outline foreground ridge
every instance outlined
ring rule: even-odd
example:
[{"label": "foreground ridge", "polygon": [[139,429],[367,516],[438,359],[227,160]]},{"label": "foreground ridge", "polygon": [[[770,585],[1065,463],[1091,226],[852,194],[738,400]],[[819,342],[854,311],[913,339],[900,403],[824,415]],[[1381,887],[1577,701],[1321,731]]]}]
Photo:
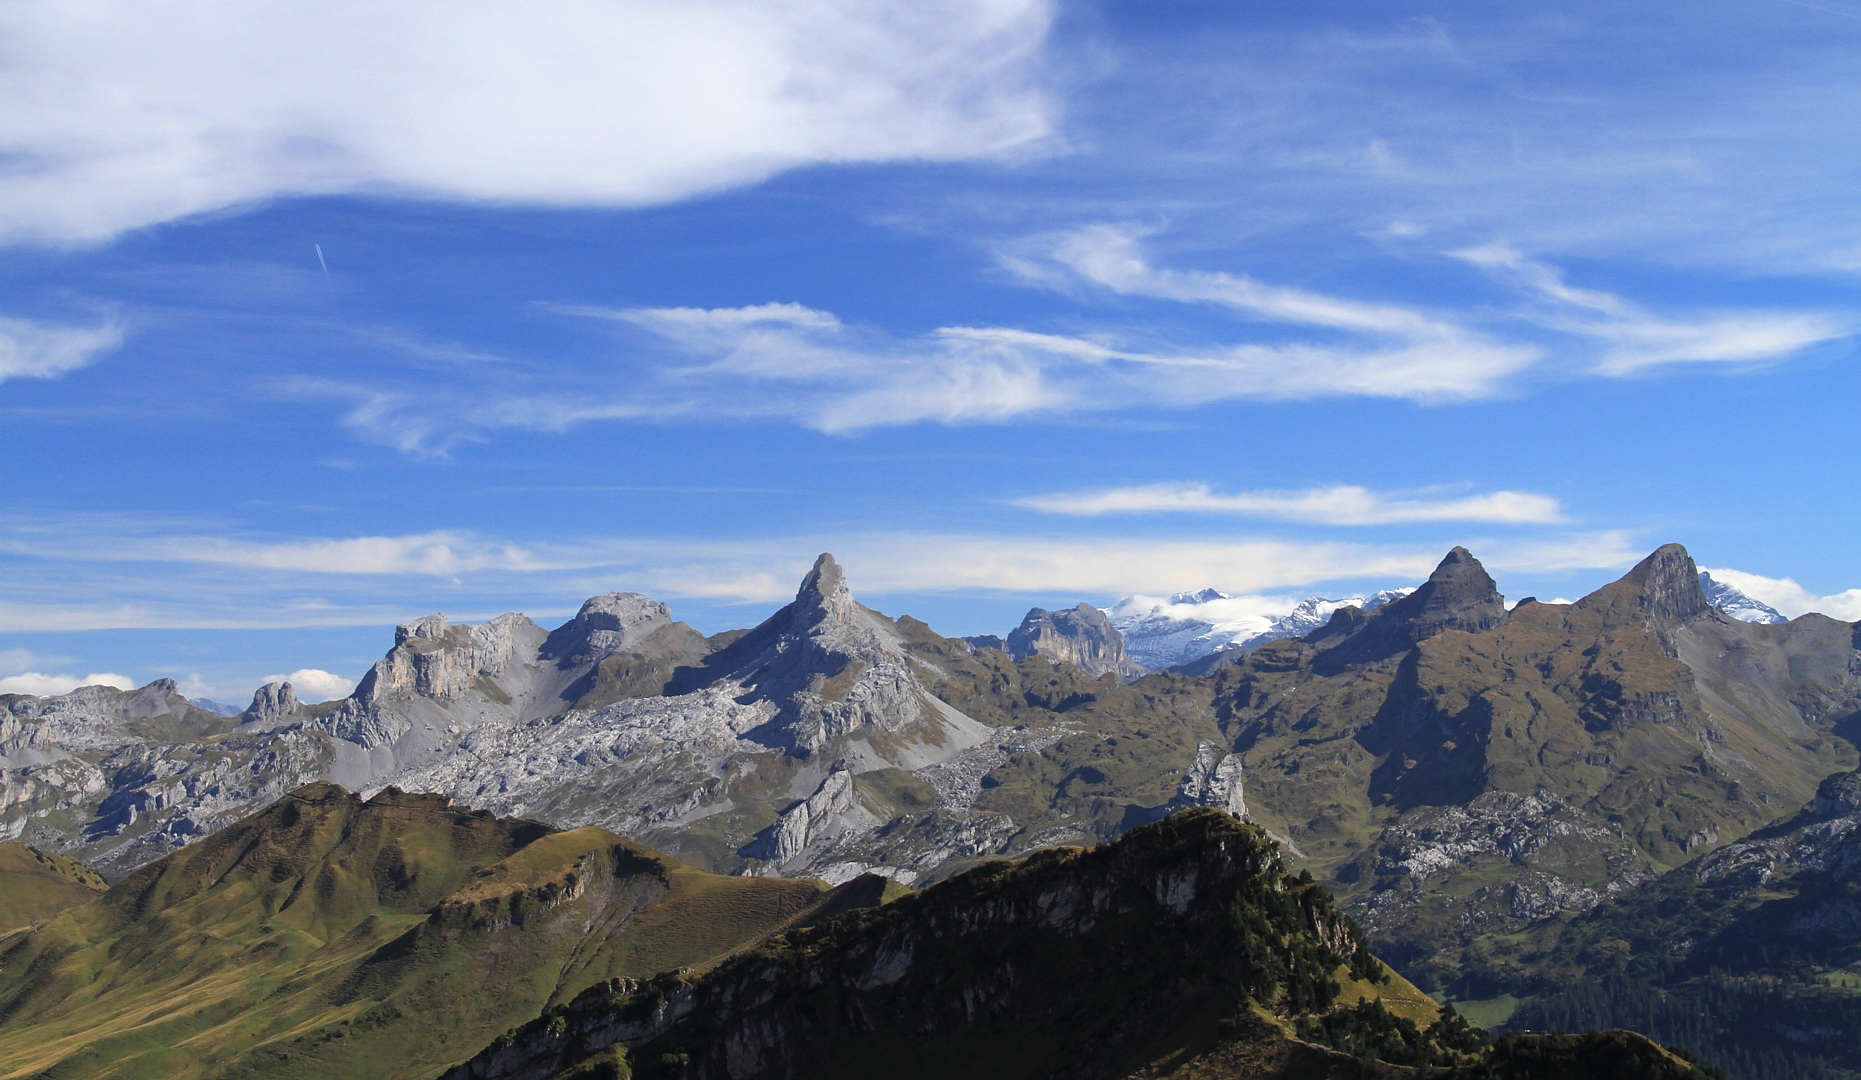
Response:
[{"label": "foreground ridge", "polygon": [[[1694,1066],[1637,1036],[1621,1032],[1549,1043],[1515,1036],[1494,1054],[1482,1036],[1384,968],[1370,953],[1361,933],[1307,875],[1292,876],[1265,832],[1214,809],[1186,810],[1096,849],[1054,848],[1017,863],[988,863],[916,894],[775,938],[703,975],[609,981],[500,1039],[443,1080],[548,1080],[552,1077],[678,1077],[699,1080],[853,1077],[1359,1077],[1411,1074],[1410,1064],[1466,1076],[1514,1076],[1513,1059],[1574,1066],[1561,1075],[1583,1076],[1582,1060],[1596,1059],[1610,1077],[1689,1077]],[[1295,1034],[1351,1047],[1349,1054],[1296,1038]],[[1400,1063],[1378,1064],[1373,1049]]]}]

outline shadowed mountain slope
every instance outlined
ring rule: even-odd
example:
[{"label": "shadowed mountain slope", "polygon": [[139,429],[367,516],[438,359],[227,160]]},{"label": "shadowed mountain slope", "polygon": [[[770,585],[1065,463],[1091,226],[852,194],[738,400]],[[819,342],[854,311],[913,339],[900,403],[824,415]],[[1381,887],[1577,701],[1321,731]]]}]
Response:
[{"label": "shadowed mountain slope", "polygon": [[562,832],[541,824],[452,809],[444,798],[386,791],[366,802],[329,784],[294,791],[253,817],[134,872],[95,901],[0,942],[0,1077],[280,1076],[422,1077],[464,1059],[493,1035],[601,980],[700,966],[809,914],[883,898],[869,882],[854,882],[837,894],[812,881],[715,877],[592,827]]},{"label": "shadowed mountain slope", "polygon": [[1565,915],[1536,924],[1487,958],[1487,965],[1521,1001],[1510,1022],[1531,1028],[1629,1027],[1661,1039],[1684,1041],[1726,1067],[1737,1080],[1796,1080],[1861,1072],[1855,1033],[1861,1029],[1861,772],[1825,779],[1814,801],[1795,816],[1717,850],[1580,915]]},{"label": "shadowed mountain slope", "polygon": [[1347,608],[1305,640],[1273,643],[1216,673],[1214,703],[1225,738],[1245,764],[1249,813],[1283,835],[1346,891],[1353,909],[1394,963],[1437,988],[1458,978],[1461,948],[1480,935],[1504,934],[1563,909],[1582,909],[1771,821],[1811,796],[1821,778],[1857,762],[1850,735],[1861,701],[1854,626],[1811,615],[1779,626],[1740,623],[1708,607],[1685,549],[1669,544],[1608,586],[1572,605],[1525,603],[1501,618],[1490,581],[1465,552],[1451,553],[1429,585],[1367,617]]}]

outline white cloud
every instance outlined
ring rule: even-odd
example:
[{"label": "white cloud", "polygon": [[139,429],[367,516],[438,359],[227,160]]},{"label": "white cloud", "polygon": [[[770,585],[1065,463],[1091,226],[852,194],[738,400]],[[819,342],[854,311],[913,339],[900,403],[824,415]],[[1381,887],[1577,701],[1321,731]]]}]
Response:
[{"label": "white cloud", "polygon": [[83,686],[102,685],[125,691],[135,689],[137,685],[126,676],[112,673],[93,673],[82,677],[63,675],[48,675],[36,672],[26,672],[0,679],[0,694],[26,694],[41,697],[59,696]]},{"label": "white cloud", "polygon": [[1537,321],[1551,329],[1595,340],[1603,347],[1595,368],[1603,374],[1624,375],[1655,366],[1678,363],[1751,363],[1783,359],[1811,345],[1855,333],[1856,321],[1818,312],[1746,311],[1703,313],[1690,320],[1664,319],[1610,293],[1569,286],[1558,269],[1527,257],[1508,244],[1496,243],[1450,253],[1515,283],[1553,305],[1553,311],[1536,316]]},{"label": "white cloud", "polygon": [[[730,309],[578,309],[578,313],[621,320],[650,331],[695,363],[658,370],[612,403],[552,397],[503,398],[495,411],[475,407],[464,424],[554,429],[601,417],[782,416],[831,433],[913,422],[997,422],[1023,416],[1155,407],[1181,408],[1234,399],[1286,399],[1351,395],[1430,401],[1462,399],[1495,392],[1500,377],[1521,367],[1535,354],[1530,350],[1437,335],[1363,345],[1243,344],[1207,349],[1144,349],[1109,340],[996,327],[947,327],[904,341],[846,326],[833,315],[787,303]],[[1300,295],[1287,308],[1305,310],[1327,328],[1351,319],[1402,325],[1403,313]],[[405,430],[424,433],[433,422],[410,397],[384,441],[406,441]],[[373,404],[350,415],[349,423],[367,426],[387,418]]]},{"label": "white cloud", "polygon": [[[1262,594],[1344,580],[1411,584],[1426,579],[1451,544],[1362,544],[1255,538],[1214,541],[1111,537],[1092,538],[911,533],[874,533],[786,543],[785,551],[831,549],[846,568],[855,588],[872,593],[979,592],[1089,596],[1163,595],[1210,585],[1240,594]],[[702,560],[659,562],[654,576],[667,595],[736,595],[742,598],[774,600],[790,595],[809,562],[764,549],[745,559],[721,550]],[[1547,572],[1577,569],[1611,569],[1628,566],[1642,555],[1619,533],[1569,535],[1524,541],[1466,540],[1486,566],[1496,572]],[[751,579],[771,582],[767,593],[733,592]],[[752,579],[751,568],[767,576]]]},{"label": "white cloud", "polygon": [[12,4],[0,10],[8,57],[0,76],[0,238],[65,242],[102,240],[126,229],[286,195],[386,191],[457,200],[630,207],[678,199],[814,163],[988,157],[1026,147],[1049,132],[1051,107],[1037,86],[1052,6],[1047,0],[683,0],[566,0],[537,7],[478,0],[308,3],[303,0],[186,0],[161,6],[103,0],[88,4]]},{"label": "white cloud", "polygon": [[1118,513],[1191,512],[1228,513],[1318,524],[1359,525],[1446,521],[1477,521],[1507,523],[1554,523],[1564,519],[1559,501],[1549,496],[1524,492],[1504,491],[1449,498],[1405,498],[1345,485],[1295,491],[1259,491],[1220,495],[1201,483],[1169,483],[1027,497],[1013,504],[1050,513],[1084,516]]},{"label": "white cloud", "polygon": [[121,327],[112,323],[92,328],[51,326],[29,320],[0,316],[0,382],[13,378],[55,378],[65,373],[88,365],[102,353],[118,346],[123,336]]},{"label": "white cloud", "polygon": [[[1243,595],[1307,589],[1331,581],[1410,583],[1423,579],[1453,542],[1468,544],[1494,571],[1548,572],[1627,566],[1643,554],[1623,533],[1551,533],[1523,538],[1444,536],[1432,542],[1317,542],[1296,538],[1238,536],[1216,540],[908,532],[791,535],[759,539],[645,538],[609,537],[522,544],[467,534],[451,535],[458,549],[477,551],[521,550],[526,558],[456,564],[451,577],[421,561],[304,559],[331,543],[314,538],[228,541],[216,550],[202,543],[198,521],[155,522],[138,532],[133,520],[99,517],[35,523],[33,544],[1,543],[0,630],[388,626],[441,609],[458,621],[473,621],[516,609],[541,620],[571,614],[586,596],[622,588],[670,599],[685,597],[758,603],[785,601],[820,550],[834,551],[868,593],[1011,593],[1100,597],[1168,593],[1211,585]],[[189,545],[236,554],[230,561],[177,561]],[[108,546],[86,545],[107,520],[122,540]]]},{"label": "white cloud", "polygon": [[1773,578],[1731,569],[1701,567],[1715,579],[1730,586],[1792,618],[1810,612],[1817,612],[1842,621],[1861,621],[1861,587],[1829,595],[1819,595],[1810,591],[1791,578]]},{"label": "white cloud", "polygon": [[255,569],[300,571],[324,574],[408,574],[450,576],[473,570],[494,569],[520,570],[529,568],[530,559],[522,549],[506,544],[488,544],[457,533],[439,532],[396,537],[380,536],[339,539],[311,539],[269,543],[199,536],[170,538],[138,548],[133,557],[150,561],[202,563]]},{"label": "white cloud", "polygon": [[346,696],[353,690],[356,685],[354,681],[321,669],[304,668],[294,671],[287,675],[273,675],[264,677],[261,681],[267,684],[289,683],[298,698],[306,702],[313,703]]},{"label": "white cloud", "polygon": [[[728,419],[781,419],[835,434],[922,422],[962,424],[1144,409],[1189,409],[1225,401],[1369,397],[1437,404],[1488,398],[1514,391],[1547,353],[1544,345],[1469,326],[1472,317],[1265,284],[1237,274],[1157,268],[1139,250],[1144,229],[1101,225],[1031,240],[1002,255],[1005,264],[1032,283],[1079,292],[1087,288],[1181,304],[1214,305],[1253,325],[1239,342],[1172,342],[1166,333],[1047,333],[1014,327],[953,325],[905,338],[844,322],[834,314],[788,301],[725,308],[614,308],[550,305],[555,313],[622,324],[636,335],[610,365],[533,371],[518,363],[473,364],[451,370],[443,387],[298,379],[285,387],[290,394],[347,402],[342,422],[360,437],[418,456],[434,456],[498,430],[562,431],[597,420],[710,423]],[[1513,337],[1552,330],[1594,355],[1593,370],[1610,375],[1682,359],[1745,360],[1780,357],[1841,330],[1833,318],[1815,314],[1725,315],[1685,324],[1651,317],[1615,297],[1566,285],[1555,270],[1496,246],[1460,253],[1504,273],[1554,310],[1482,316],[1512,323]],[[409,355],[432,351],[415,342]]]}]

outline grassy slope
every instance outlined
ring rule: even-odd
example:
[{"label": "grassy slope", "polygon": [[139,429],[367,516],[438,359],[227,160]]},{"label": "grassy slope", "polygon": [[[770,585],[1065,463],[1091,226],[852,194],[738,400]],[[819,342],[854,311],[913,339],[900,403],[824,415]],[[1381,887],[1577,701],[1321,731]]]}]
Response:
[{"label": "grassy slope", "polygon": [[0,1077],[428,1076],[463,1058],[514,1023],[600,979],[700,966],[805,914],[827,898],[819,882],[716,878],[593,828],[558,833],[541,825],[449,810],[442,798],[387,793],[366,804],[330,785],[312,785],[242,823],[130,875],[95,903],[68,911],[37,930],[0,939]]},{"label": "grassy slope", "polygon": [[0,933],[28,926],[31,922],[47,920],[69,908],[90,902],[107,887],[101,877],[83,863],[55,853],[46,853],[21,843],[0,843]]}]

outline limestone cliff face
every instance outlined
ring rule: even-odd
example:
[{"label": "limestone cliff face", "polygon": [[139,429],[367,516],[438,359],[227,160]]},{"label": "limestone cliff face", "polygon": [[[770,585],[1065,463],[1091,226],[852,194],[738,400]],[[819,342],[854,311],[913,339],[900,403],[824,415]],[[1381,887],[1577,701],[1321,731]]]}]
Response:
[{"label": "limestone cliff face", "polygon": [[1006,651],[1018,661],[1037,654],[1070,664],[1095,677],[1111,673],[1127,679],[1142,676],[1147,670],[1126,655],[1122,635],[1103,612],[1083,601],[1074,609],[1058,611],[1033,608],[1006,640]]},{"label": "limestone cliff face", "polygon": [[396,628],[395,648],[363,678],[354,698],[364,706],[377,704],[385,695],[414,694],[431,698],[451,699],[462,696],[482,678],[494,680],[502,678],[527,643],[533,653],[535,644],[524,639],[543,637],[540,628],[520,614],[507,613],[485,623],[471,626],[452,627],[443,614],[434,614]]},{"label": "limestone cliff face", "polygon": [[1222,810],[1244,821],[1248,816],[1243,783],[1243,760],[1240,754],[1224,753],[1215,743],[1201,741],[1198,746],[1196,757],[1182,778],[1173,804],[1184,807],[1211,807]]},{"label": "limestone cliff face", "polygon": [[251,704],[240,717],[241,723],[269,726],[285,723],[295,717],[302,705],[289,681],[281,683],[267,683],[256,690]]}]

